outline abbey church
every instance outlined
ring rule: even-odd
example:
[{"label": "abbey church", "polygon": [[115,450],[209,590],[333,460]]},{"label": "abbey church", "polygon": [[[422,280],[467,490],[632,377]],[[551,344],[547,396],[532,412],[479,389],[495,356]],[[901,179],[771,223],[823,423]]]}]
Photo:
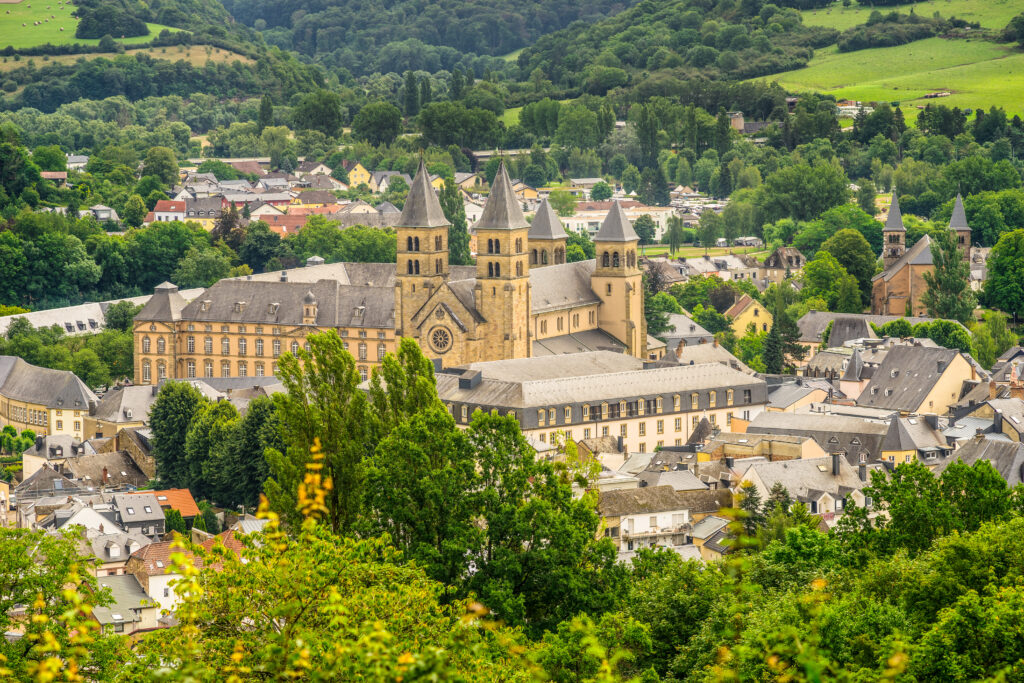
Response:
[{"label": "abbey church", "polygon": [[416,339],[426,355],[448,368],[476,362],[611,349],[645,359],[659,358],[665,345],[647,337],[637,235],[619,204],[615,203],[594,239],[597,259],[565,263],[567,233],[546,200],[530,223],[526,220],[504,165],[500,167],[480,219],[474,226],[478,252],[475,266],[449,266],[447,221],[422,161],[397,225],[397,262],[393,264],[327,263],[311,258],[306,268],[221,280],[188,302],[172,283],[162,283],[134,321],[136,383],[154,384],[165,378],[273,376],[281,353],[298,351],[310,334],[335,329],[354,358],[364,380],[402,336]]}]

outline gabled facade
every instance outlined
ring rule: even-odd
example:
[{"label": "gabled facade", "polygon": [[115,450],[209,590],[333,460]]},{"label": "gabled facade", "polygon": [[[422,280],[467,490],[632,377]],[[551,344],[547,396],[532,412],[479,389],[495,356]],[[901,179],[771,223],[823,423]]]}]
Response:
[{"label": "gabled facade", "polygon": [[771,313],[760,303],[754,300],[748,295],[744,294],[733,306],[728,309],[725,314],[732,322],[732,329],[738,338],[746,335],[748,327],[753,323],[755,332],[766,332],[771,329],[773,321]]}]

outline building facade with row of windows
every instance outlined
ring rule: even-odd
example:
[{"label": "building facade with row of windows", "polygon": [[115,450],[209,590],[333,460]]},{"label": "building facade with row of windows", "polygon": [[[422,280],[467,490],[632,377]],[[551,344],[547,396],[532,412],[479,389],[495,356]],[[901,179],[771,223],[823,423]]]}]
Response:
[{"label": "building facade with row of windows", "polygon": [[88,412],[90,402],[96,401],[96,396],[73,372],[39,367],[30,364],[19,358],[11,356],[0,356],[0,428],[10,425],[20,432],[28,428],[40,436],[53,435],[66,435],[79,439],[83,439],[83,421]]},{"label": "building facade with row of windows", "polygon": [[[397,226],[397,263],[314,264],[307,268],[219,281],[190,302],[185,300],[172,283],[162,283],[134,321],[135,373],[137,383],[155,384],[164,379],[274,376],[280,355],[303,347],[309,334],[336,330],[355,359],[364,380],[402,336],[414,338],[426,354],[448,368],[476,362],[611,349],[639,358],[657,359],[665,345],[647,337],[643,306],[642,273],[637,262],[638,238],[620,206],[614,204],[596,238],[597,259],[564,264],[566,232],[548,204],[543,202],[532,224],[526,220],[503,165],[499,170],[484,210],[474,229],[480,250],[475,266],[449,265],[448,224],[422,162]],[[532,253],[551,254],[538,260],[531,269]]]},{"label": "building facade with row of windows", "polygon": [[734,419],[750,420],[763,411],[767,403],[767,389],[764,380],[719,363],[687,365],[653,364],[622,354],[600,351],[564,357],[542,357],[518,360],[475,363],[466,368],[437,373],[438,394],[459,425],[468,425],[477,410],[515,416],[525,434],[547,444],[560,438],[578,440],[606,436],[621,437],[627,451],[650,452],[660,447],[685,444],[703,417],[726,432]]}]

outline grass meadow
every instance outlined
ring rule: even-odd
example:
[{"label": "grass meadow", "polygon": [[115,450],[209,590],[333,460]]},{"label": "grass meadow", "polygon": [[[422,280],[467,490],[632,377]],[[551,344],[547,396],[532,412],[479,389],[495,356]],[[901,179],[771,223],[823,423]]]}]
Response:
[{"label": "grass meadow", "polygon": [[954,16],[972,22],[977,22],[985,29],[1003,29],[1010,20],[1024,9],[1020,0],[927,0],[925,1],[891,7],[874,8],[866,4],[854,4],[849,7],[843,7],[839,2],[824,8],[803,11],[804,24],[818,26],[830,26],[841,31],[866,22],[871,12],[875,9],[885,13],[895,10],[908,14],[911,10],[920,15],[931,16],[937,11],[944,17]]},{"label": "grass meadow", "polygon": [[[79,20],[71,16],[75,6],[68,2],[33,0],[24,0],[14,3],[0,3],[0,49],[9,45],[17,49],[25,48],[48,43],[56,45],[71,43],[79,43],[93,45],[98,44],[99,39],[77,39],[74,34]],[[127,45],[150,42],[163,28],[173,31],[180,30],[156,24],[147,24],[151,32],[149,36],[129,38],[119,41]]]}]

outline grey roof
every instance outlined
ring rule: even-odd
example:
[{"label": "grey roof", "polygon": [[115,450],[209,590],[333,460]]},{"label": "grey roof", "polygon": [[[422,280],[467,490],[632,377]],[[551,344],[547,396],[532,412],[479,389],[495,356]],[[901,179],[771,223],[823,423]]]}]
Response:
[{"label": "grey roof", "polygon": [[[80,546],[95,557],[102,561],[117,560],[127,560],[132,553],[150,544],[151,540],[136,531],[124,531],[116,530],[111,533],[107,533],[86,529],[85,538],[81,540]],[[116,547],[118,551],[114,556],[111,551],[111,547]]]},{"label": "grey roof", "polygon": [[[49,459],[54,458],[70,458],[77,454],[72,448],[81,445],[81,442],[76,438],[70,435],[39,435],[30,447],[22,452],[22,455],[27,455]],[[56,456],[54,449],[59,447],[61,456]]]},{"label": "grey roof", "polygon": [[801,333],[800,341],[807,343],[820,343],[823,335],[829,323],[838,318],[862,318],[867,322],[879,326],[898,319],[904,318],[912,325],[922,322],[932,322],[934,318],[889,315],[851,314],[811,310],[799,319],[798,323]]},{"label": "grey roof", "polygon": [[394,292],[384,283],[378,286],[347,285],[337,280],[320,280],[314,283],[232,279],[219,281],[185,307],[180,318],[191,321],[230,322],[288,326],[302,325],[303,313],[302,302],[311,290],[317,303],[316,325],[322,327],[357,327],[388,328],[394,325]]},{"label": "grey roof", "polygon": [[748,374],[754,374],[754,371],[733,355],[723,346],[712,341],[711,343],[686,344],[681,350],[677,346],[668,348],[662,362],[673,363],[681,365],[693,365],[705,363],[719,363]]},{"label": "grey roof", "polygon": [[12,356],[0,356],[0,395],[7,399],[42,405],[52,408],[76,410],[88,410],[89,401],[96,399],[96,395],[73,373],[69,371],[37,367],[26,362],[20,358]]},{"label": "grey roof", "polygon": [[140,422],[148,422],[149,411],[156,399],[153,386],[126,386],[113,388],[100,399],[92,416],[99,420],[117,423]]},{"label": "grey roof", "polygon": [[890,422],[889,427],[882,442],[882,451],[897,451],[916,450],[917,447],[904,422],[894,415]]},{"label": "grey roof", "polygon": [[93,608],[92,612],[99,623],[103,625],[122,623],[131,623],[141,621],[141,617],[137,615],[135,611],[148,605],[156,606],[144,591],[135,576],[131,574],[101,577],[96,580],[100,588],[109,588],[114,601],[106,606],[98,606]]},{"label": "grey roof", "polygon": [[935,468],[934,473],[939,475],[953,462],[959,459],[965,464],[972,466],[979,460],[987,460],[1011,488],[1024,482],[1024,444],[985,436],[977,436],[965,442],[954,454],[954,457],[942,462]]},{"label": "grey roof", "polygon": [[544,198],[539,205],[530,227],[528,238],[532,240],[547,240],[568,239],[563,225],[555,212],[550,205],[548,199]]},{"label": "grey roof", "polygon": [[482,371],[486,378],[514,382],[522,382],[584,376],[638,370],[643,368],[643,360],[627,355],[606,351],[575,354],[566,358],[550,359],[523,358],[472,363],[468,365],[468,369]]},{"label": "grey roof", "polygon": [[968,417],[964,417],[959,419],[953,424],[944,429],[942,433],[945,438],[951,442],[961,441],[967,439],[973,438],[977,434],[979,429],[984,433],[992,433],[995,428],[994,420],[990,418]]},{"label": "grey roof", "polygon": [[949,228],[953,230],[964,229],[969,229],[961,194],[959,192],[956,197],[949,224]]},{"label": "grey roof", "polygon": [[1024,431],[1024,400],[1017,398],[1007,398],[1003,399],[991,399],[987,401],[988,405],[1005,420],[1009,422],[1013,426],[1016,431],[1020,432]]},{"label": "grey roof", "polygon": [[867,452],[873,459],[881,455],[881,443],[888,429],[888,422],[870,418],[814,412],[787,413],[783,412],[764,412],[757,415],[748,427],[748,433],[775,434],[812,437],[825,452],[846,451],[848,461],[857,462],[860,452]]},{"label": "grey roof", "polygon": [[892,197],[891,205],[883,231],[896,231],[905,232],[906,230],[904,225],[896,191],[894,190]]},{"label": "grey roof", "polygon": [[20,503],[27,500],[32,500],[47,496],[57,495],[64,496],[87,493],[84,487],[58,472],[46,465],[22,482],[15,489],[15,495]]},{"label": "grey roof", "polygon": [[675,345],[668,340],[674,340],[676,345],[680,339],[686,340],[688,345],[694,340],[705,339],[709,341],[715,336],[697,323],[690,316],[683,314],[673,314],[668,314],[668,330],[662,335],[666,340],[666,342],[670,347]]},{"label": "grey roof", "polygon": [[696,539],[707,539],[720,530],[726,527],[730,522],[728,519],[711,515],[694,524],[690,535]]},{"label": "grey roof", "polygon": [[544,356],[583,353],[597,351],[609,351],[622,354],[626,351],[625,345],[610,334],[600,329],[592,329],[541,339],[535,339],[532,344],[533,356]]},{"label": "grey roof", "polygon": [[525,218],[521,206],[513,188],[504,163],[502,162],[492,185],[490,193],[486,201],[480,218],[473,226],[475,230],[514,230],[531,227],[529,223]]},{"label": "grey roof", "polygon": [[143,308],[135,317],[135,321],[166,321],[179,320],[181,312],[188,304],[179,292],[178,287],[172,283],[165,281],[155,287],[153,295]]},{"label": "grey roof", "polygon": [[[121,494],[114,494],[113,502],[123,523],[157,521],[163,521],[165,517],[164,512],[153,493],[136,493],[131,495]],[[145,511],[148,506],[149,512]]]},{"label": "grey roof", "polygon": [[638,474],[637,477],[649,487],[670,486],[677,491],[707,490],[709,487],[703,482],[690,470],[684,470],[654,471],[648,470]]},{"label": "grey roof", "polygon": [[895,262],[882,272],[875,275],[872,280],[884,279],[885,281],[889,281],[907,265],[933,265],[933,260],[931,246],[931,239],[929,235],[924,235],[908,250]]},{"label": "grey roof", "polygon": [[395,205],[388,201],[384,201],[376,207],[377,211],[383,214],[385,213],[392,214],[401,214],[401,212]]},{"label": "grey roof", "polygon": [[531,291],[531,313],[538,313],[579,306],[600,303],[601,299],[594,292],[591,286],[591,279],[596,263],[593,259],[577,262],[553,265],[542,268],[531,268],[529,272]]},{"label": "grey roof", "polygon": [[822,493],[841,495],[841,489],[859,490],[864,486],[855,469],[843,458],[839,458],[839,475],[833,475],[831,457],[767,462],[755,462],[746,469],[742,478],[746,478],[752,471],[756,473],[765,487],[770,490],[776,483],[782,484],[794,499],[806,502],[819,498]]},{"label": "grey roof", "polygon": [[665,485],[607,491],[599,493],[598,510],[603,517],[618,517],[636,514],[643,514],[681,510],[688,510],[693,514],[712,513],[731,505],[731,494],[726,490],[677,491],[671,486]]},{"label": "grey roof", "polygon": [[398,220],[397,227],[439,227],[448,226],[449,222],[445,216],[436,193],[429,181],[429,174],[421,157],[418,170],[408,192],[401,216]]},{"label": "grey roof", "polygon": [[798,384],[794,382],[787,382],[779,386],[769,393],[769,405],[774,408],[785,408],[808,396],[818,388],[804,384]]},{"label": "grey roof", "polygon": [[135,488],[145,485],[150,478],[140,469],[126,451],[114,451],[112,452],[84,454],[67,461],[65,469],[83,486],[96,489],[105,487],[109,489],[126,488]]},{"label": "grey roof", "polygon": [[595,236],[593,241],[620,242],[631,242],[640,240],[623,209],[620,202],[616,200]]},{"label": "grey roof", "polygon": [[841,379],[849,381],[860,381],[863,373],[864,364],[860,349],[854,349],[851,355],[845,371]]},{"label": "grey roof", "polygon": [[846,342],[857,339],[872,338],[878,338],[864,317],[858,316],[848,316],[844,315],[834,319],[832,328],[827,343],[829,347],[843,346]]},{"label": "grey roof", "polygon": [[[919,409],[944,372],[960,353],[957,349],[933,348],[918,346],[894,346],[889,352],[857,400],[857,405],[913,412]],[[933,406],[935,413],[945,413],[947,406]]]}]

